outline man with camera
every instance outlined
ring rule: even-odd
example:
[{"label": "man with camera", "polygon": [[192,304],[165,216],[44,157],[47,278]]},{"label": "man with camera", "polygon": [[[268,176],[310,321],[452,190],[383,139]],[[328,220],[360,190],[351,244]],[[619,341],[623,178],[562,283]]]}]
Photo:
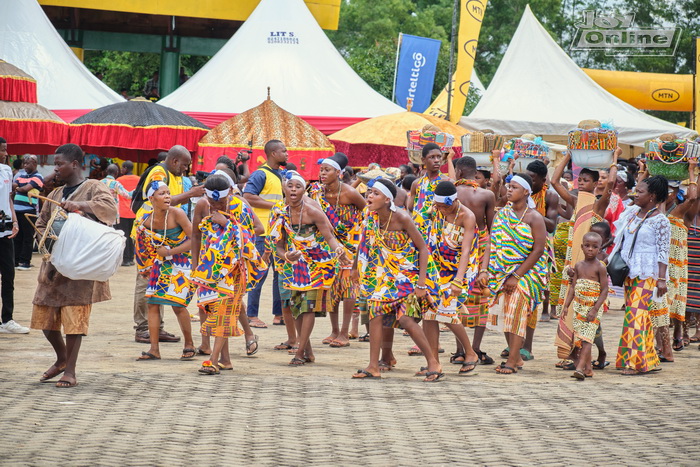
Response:
[{"label": "man with camera", "polygon": [[14,279],[15,275],[14,254],[14,245],[13,238],[19,233],[19,226],[11,197],[13,177],[12,170],[6,163],[7,155],[7,141],[0,136],[0,291],[0,296],[2,303],[0,333],[7,333],[24,334],[28,333],[29,329],[20,325],[13,320],[14,298]]}]

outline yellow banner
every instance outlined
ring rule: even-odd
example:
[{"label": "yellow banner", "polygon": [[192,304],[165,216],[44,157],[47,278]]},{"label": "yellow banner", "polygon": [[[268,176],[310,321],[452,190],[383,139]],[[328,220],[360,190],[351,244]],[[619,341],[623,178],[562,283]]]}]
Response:
[{"label": "yellow banner", "polygon": [[447,85],[433,103],[424,113],[447,119],[454,123],[458,123],[464,112],[470,85],[470,81],[474,65],[480,31],[488,0],[461,0],[456,69],[452,78],[452,94],[450,106],[450,116],[447,115],[448,105],[448,93],[449,85]]},{"label": "yellow banner", "polygon": [[697,131],[700,126],[698,123],[698,118],[700,118],[700,47],[700,37],[696,37],[695,50],[694,80],[694,96],[693,129]]}]

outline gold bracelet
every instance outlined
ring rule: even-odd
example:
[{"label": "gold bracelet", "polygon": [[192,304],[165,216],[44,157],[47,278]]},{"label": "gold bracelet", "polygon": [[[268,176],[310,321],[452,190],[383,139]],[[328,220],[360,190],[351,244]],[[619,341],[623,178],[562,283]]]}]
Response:
[{"label": "gold bracelet", "polygon": [[488,274],[488,270],[486,269],[481,269],[479,272],[479,274],[484,273]]},{"label": "gold bracelet", "polygon": [[690,185],[696,185],[697,187],[697,182],[691,181],[687,184]]},{"label": "gold bracelet", "polygon": [[519,275],[515,272],[512,272],[511,275],[512,276],[516,278],[516,279],[520,279],[523,277]]}]

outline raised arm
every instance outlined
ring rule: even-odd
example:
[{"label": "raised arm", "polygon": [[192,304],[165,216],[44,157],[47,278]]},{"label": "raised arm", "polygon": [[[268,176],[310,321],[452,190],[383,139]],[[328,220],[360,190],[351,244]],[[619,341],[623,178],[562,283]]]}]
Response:
[{"label": "raised arm", "polygon": [[622,149],[618,147],[615,151],[613,157],[613,162],[610,168],[607,182],[602,195],[595,203],[593,211],[603,219],[606,210],[609,204],[610,199],[617,177],[617,161],[619,156],[622,152]]},{"label": "raised arm", "polygon": [[562,185],[560,181],[571,157],[568,151],[558,166],[556,167],[551,179],[552,186],[561,198],[570,206],[575,207],[576,205],[577,197],[573,195]]},{"label": "raised arm", "polygon": [[456,180],[456,173],[453,160],[455,155],[454,149],[450,148],[447,157],[448,175],[452,180]]}]

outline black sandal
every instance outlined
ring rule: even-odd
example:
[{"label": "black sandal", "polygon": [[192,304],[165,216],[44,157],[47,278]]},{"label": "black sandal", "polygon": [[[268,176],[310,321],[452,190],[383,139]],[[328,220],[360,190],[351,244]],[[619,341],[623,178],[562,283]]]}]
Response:
[{"label": "black sandal", "polygon": [[369,342],[369,333],[365,333],[365,334],[359,337],[358,340],[360,342]]},{"label": "black sandal", "polygon": [[[454,352],[456,353],[452,353],[450,359],[450,363],[462,365],[465,362],[466,358],[466,354],[463,352]],[[463,359],[460,361],[456,360],[459,358]]]},{"label": "black sandal", "polygon": [[476,352],[479,359],[479,363],[482,365],[490,365],[495,363],[493,359],[484,352],[479,351],[477,352]]}]

